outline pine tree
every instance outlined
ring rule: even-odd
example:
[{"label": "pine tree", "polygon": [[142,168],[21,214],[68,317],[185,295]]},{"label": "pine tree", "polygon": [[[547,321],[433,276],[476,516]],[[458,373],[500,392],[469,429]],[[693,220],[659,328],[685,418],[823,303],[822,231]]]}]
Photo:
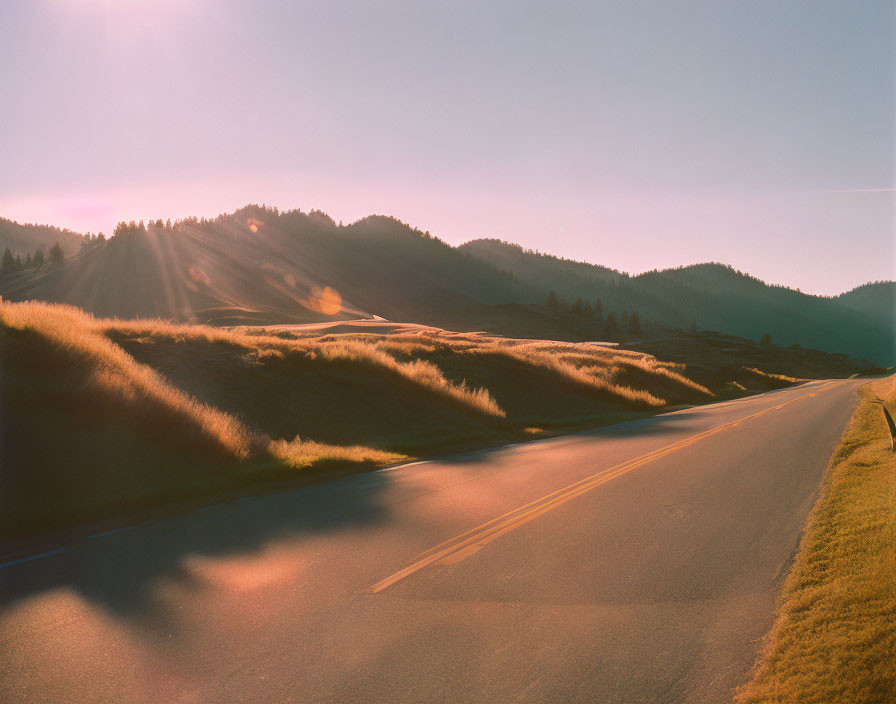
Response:
[{"label": "pine tree", "polygon": [[640,325],[639,316],[635,310],[632,314],[629,320],[628,329],[629,333],[633,335],[641,335],[641,329]]},{"label": "pine tree", "polygon": [[546,303],[546,307],[550,310],[557,310],[559,307],[559,303],[555,292],[552,288],[548,294]]},{"label": "pine tree", "polygon": [[32,266],[32,261],[30,253],[26,253],[26,258],[24,264],[25,268],[31,268]]},{"label": "pine tree", "polygon": [[60,244],[58,241],[50,248],[48,255],[49,263],[52,264],[57,265],[62,263],[64,258],[64,254]]},{"label": "pine tree", "polygon": [[4,273],[8,273],[14,271],[15,267],[15,261],[13,256],[9,248],[7,247],[4,252],[2,260],[2,263],[0,263],[0,270]]},{"label": "pine tree", "polygon": [[606,335],[611,336],[618,334],[619,330],[619,325],[616,314],[611,311],[607,316],[606,327]]},{"label": "pine tree", "polygon": [[602,303],[600,299],[596,299],[594,304],[593,313],[594,317],[600,322],[603,318],[603,308]]},{"label": "pine tree", "polygon": [[765,347],[772,347],[772,341],[771,337],[769,333],[766,333],[761,337],[760,344]]},{"label": "pine tree", "polygon": [[35,252],[32,261],[34,268],[39,269],[43,267],[44,263],[44,255],[42,249],[38,248]]},{"label": "pine tree", "polygon": [[584,315],[584,300],[580,297],[578,297],[571,307],[571,313],[578,315]]}]

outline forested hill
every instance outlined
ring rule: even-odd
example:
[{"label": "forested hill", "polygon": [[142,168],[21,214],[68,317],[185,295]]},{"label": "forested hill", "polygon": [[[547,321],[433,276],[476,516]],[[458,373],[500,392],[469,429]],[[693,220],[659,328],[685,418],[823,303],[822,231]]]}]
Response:
[{"label": "forested hill", "polygon": [[23,258],[39,249],[43,250],[45,254],[54,244],[59,243],[64,252],[73,254],[77,252],[82,240],[82,236],[70,230],[46,225],[23,225],[7,219],[0,218],[0,255],[8,248],[12,254]]},{"label": "forested hill", "polygon": [[[637,311],[647,333],[660,327],[711,329],[756,340],[768,333],[776,344],[796,344],[868,358],[882,365],[896,361],[893,345],[893,284],[872,284],[835,298],[808,296],[787,288],[771,286],[719,264],[705,264],[631,277],[608,268],[525,251],[516,245],[481,239],[456,248],[390,217],[372,216],[343,227],[319,211],[300,212],[249,206],[211,220],[188,219],[180,222],[121,225],[109,240],[90,240],[61,264],[0,274],[0,294],[11,300],[36,299],[69,303],[104,316],[157,317],[222,324],[307,322],[378,315],[391,320],[412,321],[460,330],[482,329],[509,335],[569,339],[599,339],[614,336],[604,323],[611,313],[620,320]],[[588,302],[589,316],[569,316],[562,311],[580,298]],[[544,306],[552,290],[560,303],[556,308]],[[598,299],[602,303],[600,320],[592,312]]]},{"label": "forested hill", "polygon": [[491,240],[476,240],[460,246],[461,250],[513,274],[519,283],[554,291],[559,298],[569,301],[582,297],[589,301],[599,299],[604,310],[637,311],[642,318],[659,321],[671,327],[709,329],[754,339],[769,334],[776,343],[784,345],[796,344],[869,357],[881,362],[896,360],[894,329],[896,325],[896,284],[889,282],[871,283],[833,298],[808,295],[787,287],[770,285],[723,264],[706,263],[630,276],[605,267],[567,260],[523,249],[518,245]]}]

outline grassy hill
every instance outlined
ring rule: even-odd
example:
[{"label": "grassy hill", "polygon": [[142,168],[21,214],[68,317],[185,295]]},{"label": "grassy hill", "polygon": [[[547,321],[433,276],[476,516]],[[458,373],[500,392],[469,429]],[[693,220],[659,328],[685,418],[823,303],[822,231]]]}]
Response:
[{"label": "grassy hill", "polygon": [[[193,497],[232,493],[272,483],[303,481],[321,469],[363,467],[464,447],[491,445],[648,415],[677,405],[699,403],[787,385],[798,376],[847,376],[863,368],[848,358],[801,350],[772,350],[741,339],[739,353],[718,352],[719,342],[704,335],[654,343],[655,353],[578,343],[503,338],[413,326],[351,326],[321,330],[252,327],[226,328],[142,320],[125,321],[95,318],[67,305],[0,303],[0,384],[2,492],[1,536],[12,537],[132,512]],[[662,359],[665,348],[694,364]]]},{"label": "grassy hill", "polygon": [[378,316],[463,331],[483,330],[507,336],[565,340],[625,339],[626,325],[618,335],[592,316],[570,316],[567,309],[544,307],[550,289],[569,304],[578,298],[602,302],[605,316],[638,312],[646,334],[696,326],[757,340],[768,332],[778,345],[798,344],[870,359],[883,365],[895,361],[892,284],[873,284],[835,298],[812,297],[784,287],[772,286],[722,265],[704,264],[632,277],[603,267],[539,254],[497,240],[477,240],[456,248],[392,218],[372,216],[343,227],[318,210],[307,213],[250,206],[210,221],[191,219],[167,227],[158,222],[145,227],[127,227],[107,242],[95,242],[58,266],[0,276],[0,295],[13,302],[33,299],[73,304],[99,316],[161,317],[176,321],[221,325],[308,322]]}]

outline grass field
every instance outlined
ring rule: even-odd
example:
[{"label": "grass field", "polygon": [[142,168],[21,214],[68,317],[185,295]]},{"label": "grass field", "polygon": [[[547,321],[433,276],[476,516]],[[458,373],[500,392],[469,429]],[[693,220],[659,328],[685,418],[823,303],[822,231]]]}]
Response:
[{"label": "grass field", "polygon": [[[660,359],[657,355],[595,344],[511,339],[408,325],[390,332],[362,332],[349,327],[341,332],[178,325],[156,320],[125,321],[94,318],[73,307],[30,302],[0,304],[0,339],[3,484],[0,535],[16,536],[140,510],[151,506],[273,482],[306,480],[318,470],[364,468],[467,447],[493,445],[635,418],[685,404],[696,404],[793,383],[797,367],[791,361],[782,371],[762,357],[741,365],[727,352],[722,365],[704,359],[698,345],[690,344],[695,364]],[[811,370],[832,376],[855,370],[841,360]]]},{"label": "grass field", "polygon": [[823,492],[813,512],[797,558],[784,587],[778,618],[755,676],[737,695],[737,704],[884,704],[896,701],[896,454],[890,448],[890,439],[878,397],[896,414],[896,377],[890,377],[861,388],[862,400],[830,463]]}]

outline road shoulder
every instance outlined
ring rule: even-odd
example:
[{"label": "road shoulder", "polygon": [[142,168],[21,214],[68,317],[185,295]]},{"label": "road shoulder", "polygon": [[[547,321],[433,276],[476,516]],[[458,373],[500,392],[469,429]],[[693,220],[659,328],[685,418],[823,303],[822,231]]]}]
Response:
[{"label": "road shoulder", "polygon": [[739,704],[771,704],[781,702],[867,703],[892,701],[896,694],[896,550],[896,454],[890,448],[890,436],[877,396],[884,400],[892,412],[896,412],[896,377],[891,376],[860,388],[861,401],[831,459],[821,495],[812,512],[791,572],[785,581],[778,616],[751,681],[742,687],[734,700]]}]

